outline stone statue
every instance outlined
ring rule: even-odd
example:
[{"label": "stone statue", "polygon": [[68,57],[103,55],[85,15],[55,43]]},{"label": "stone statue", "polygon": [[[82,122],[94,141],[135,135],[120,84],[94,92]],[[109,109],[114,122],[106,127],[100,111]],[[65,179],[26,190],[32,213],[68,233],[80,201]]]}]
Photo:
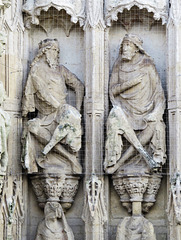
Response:
[{"label": "stone statue", "polygon": [[107,121],[107,135],[105,159],[105,170],[109,173],[113,173],[122,166],[127,164],[130,169],[130,164],[134,164],[135,169],[137,164],[137,170],[145,172],[151,170],[151,169],[157,171],[165,161],[166,157],[165,152],[165,126],[163,120],[163,115],[165,107],[165,98],[158,74],[152,59],[148,55],[142,47],[142,40],[137,36],[133,34],[126,34],[121,44],[119,56],[113,67],[109,88],[110,99],[113,106]]},{"label": "stone statue", "polygon": [[67,222],[62,208],[60,204],[57,202],[47,202],[45,206],[44,212],[45,216],[44,220],[39,224],[36,237],[35,240],[74,240],[74,237],[72,231]]},{"label": "stone statue", "polygon": [[[8,163],[8,156],[7,141],[9,133],[10,123],[10,117],[8,113],[6,112],[1,108],[0,109],[0,175],[5,174],[6,172],[7,167]],[[4,87],[2,82],[0,82],[0,105],[2,105],[2,104],[5,99],[6,94],[5,91]]]},{"label": "stone statue", "polygon": [[124,218],[122,222],[118,225],[116,237],[116,240],[143,240],[141,239],[150,240],[156,240],[156,236],[155,236],[153,224],[146,219],[142,216],[136,216],[132,217],[128,217]]},{"label": "stone statue", "polygon": [[[81,173],[81,167],[77,159],[76,153],[78,152],[81,146],[81,116],[79,112],[80,111],[84,94],[84,87],[80,80],[64,66],[59,66],[58,60],[59,50],[59,45],[57,39],[47,39],[39,43],[39,51],[32,63],[25,89],[23,99],[23,116],[25,117],[32,112],[37,112],[37,116],[34,118],[28,121],[26,128],[23,135],[23,162],[29,173],[38,171],[38,166],[44,169],[49,169],[55,167],[54,170],[58,171],[61,169],[70,169],[71,167],[73,173]],[[66,103],[67,89],[66,84],[76,92],[76,108]]]}]

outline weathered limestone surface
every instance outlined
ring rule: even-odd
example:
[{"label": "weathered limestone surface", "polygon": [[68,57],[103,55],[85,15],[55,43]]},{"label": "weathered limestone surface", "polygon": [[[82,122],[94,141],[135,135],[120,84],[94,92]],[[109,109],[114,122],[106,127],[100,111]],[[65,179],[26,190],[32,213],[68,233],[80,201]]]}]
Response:
[{"label": "weathered limestone surface", "polygon": [[[8,163],[5,174],[0,179],[1,200],[0,205],[0,239],[28,240],[35,239],[55,239],[96,240],[135,239],[180,240],[180,119],[180,24],[181,9],[179,0],[121,0],[0,0],[0,81],[4,86],[7,97],[1,105],[2,115],[0,126],[4,124],[4,115],[9,114],[11,121],[7,145]],[[135,84],[133,89],[144,92],[140,87],[140,81],[159,83],[155,88],[155,96],[153,90],[154,86],[145,84],[145,93],[141,98],[145,98],[151,92],[144,118],[159,107],[154,121],[140,119],[136,117],[136,108],[141,108],[143,104],[133,103],[134,111],[124,111],[128,105],[124,104],[123,112],[127,119],[132,114],[130,125],[123,129],[117,137],[122,144],[117,145],[118,154],[110,160],[111,150],[105,154],[106,123],[110,111],[117,114],[117,121],[111,129],[116,132],[119,127],[122,129],[126,122],[120,125],[123,114],[119,111],[120,98],[124,97],[123,91],[119,96],[116,92],[119,88],[115,87],[116,102],[114,109],[109,102],[109,93],[111,89],[108,85],[116,71],[120,72],[120,78],[130,80]],[[120,53],[120,45],[126,35],[137,34],[143,39],[138,56],[144,56],[136,72],[137,78],[134,73],[126,74],[134,68],[133,64],[129,67],[125,64],[117,70],[115,64]],[[167,149],[164,144],[165,139],[164,134],[163,111],[160,107],[164,105],[163,90],[158,87],[162,85],[168,98],[169,122],[165,113],[164,121],[169,132]],[[167,154],[171,184],[167,180],[165,151],[169,148]],[[132,149],[129,159],[124,155],[126,149]],[[121,157],[123,161],[118,168],[114,168]],[[55,83],[58,78],[62,80],[59,86]],[[134,93],[127,89],[129,97]],[[108,173],[113,173],[112,177],[104,171],[104,166]],[[83,91],[82,82],[85,86],[85,97]],[[22,112],[22,96],[24,91],[23,108]],[[125,139],[124,129],[129,139]],[[163,166],[163,173],[158,170]],[[144,133],[149,129],[149,135]],[[134,124],[135,117],[138,123]],[[104,156],[107,160],[104,165]],[[167,222],[166,205],[168,216]]]},{"label": "weathered limestone surface", "polygon": [[[76,91],[76,107],[80,112],[84,90],[83,84],[78,80],[76,76],[63,66],[58,66],[58,58],[59,50],[58,41],[53,39],[47,39],[39,43],[39,52],[31,64],[31,68],[25,88],[23,100],[23,116],[26,117],[28,113],[38,111],[36,118],[29,120],[23,134],[23,162],[29,173],[38,172],[38,166],[49,172],[60,172],[62,171],[70,173],[81,173],[81,167],[76,158],[76,153],[81,149],[81,117],[79,112],[73,107],[66,103],[66,84]],[[68,150],[63,146],[68,145],[69,149]],[[70,163],[66,166],[67,161]]]}]

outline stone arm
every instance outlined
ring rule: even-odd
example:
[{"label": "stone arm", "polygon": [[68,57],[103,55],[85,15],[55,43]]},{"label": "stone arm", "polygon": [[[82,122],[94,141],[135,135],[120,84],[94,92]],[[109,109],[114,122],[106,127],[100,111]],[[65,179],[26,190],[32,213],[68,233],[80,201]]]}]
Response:
[{"label": "stone arm", "polygon": [[113,95],[114,96],[118,95],[123,92],[135,86],[140,83],[141,83],[141,77],[138,78],[134,79],[133,79],[129,81],[124,82],[120,84],[115,84],[117,85],[112,86],[111,91]]},{"label": "stone arm", "polygon": [[110,99],[113,105],[120,105],[116,100],[116,96],[117,96],[121,93],[141,83],[142,79],[142,75],[137,78],[132,79],[132,80],[120,83],[119,82],[119,58],[118,60],[113,67],[113,71],[112,72],[110,81],[109,88]]},{"label": "stone arm", "polygon": [[76,95],[76,107],[79,112],[80,112],[81,106],[83,101],[84,91],[84,86],[82,82],[76,77],[76,75],[69,71],[66,67],[62,66],[60,66],[60,71],[63,76],[64,80],[65,78],[65,83],[72,89],[75,91]]},{"label": "stone arm", "polygon": [[157,71],[153,63],[149,68],[149,76],[151,80],[153,92],[152,100],[154,103],[154,109],[146,116],[145,120],[146,120],[149,122],[159,121],[162,120],[164,111],[165,109],[165,98],[164,93],[159,76]]},{"label": "stone arm", "polygon": [[116,88],[115,86],[119,85],[119,78],[118,80],[119,76],[118,74],[119,70],[119,67],[117,62],[114,63],[116,64],[114,64],[110,80],[109,85],[109,94],[112,105],[114,106],[118,105],[117,100],[116,102],[115,96],[118,95],[118,90],[119,90],[118,88],[120,87]]}]

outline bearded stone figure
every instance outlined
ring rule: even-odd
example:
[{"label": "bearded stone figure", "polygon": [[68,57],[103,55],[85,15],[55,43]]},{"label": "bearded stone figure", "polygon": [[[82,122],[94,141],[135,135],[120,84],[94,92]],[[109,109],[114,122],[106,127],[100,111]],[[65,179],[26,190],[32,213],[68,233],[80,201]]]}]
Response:
[{"label": "bearded stone figure", "polygon": [[[23,116],[25,117],[32,112],[37,112],[37,116],[29,121],[28,122],[23,135],[23,162],[26,169],[28,169],[28,173],[38,172],[39,167],[50,172],[59,172],[63,170],[66,173],[81,173],[81,166],[77,159],[77,153],[81,146],[81,116],[79,112],[81,107],[84,93],[84,87],[80,80],[64,66],[60,66],[58,61],[59,57],[59,45],[57,39],[47,39],[39,43],[39,50],[37,55],[32,62],[25,89],[23,99]],[[66,103],[67,89],[67,85],[76,92],[76,108]]]},{"label": "bearded stone figure", "polygon": [[156,240],[153,224],[142,216],[142,212],[148,212],[150,207],[154,205],[161,180],[161,167],[165,162],[166,157],[165,152],[165,126],[163,120],[163,115],[165,107],[165,99],[160,80],[152,59],[148,55],[142,47],[142,41],[138,36],[131,34],[127,34],[123,39],[120,49],[119,56],[113,67],[109,88],[110,99],[113,106],[108,117],[107,124],[107,134],[105,160],[105,171],[110,174],[113,174],[113,184],[116,191],[119,195],[123,206],[127,208],[129,213],[132,213],[132,216],[126,218],[118,224],[116,240],[121,240],[125,239],[130,240],[140,239],[151,240]]},{"label": "bearded stone figure", "polygon": [[119,56],[113,67],[109,88],[110,99],[113,106],[107,121],[107,135],[105,159],[105,170],[109,173],[113,173],[119,170],[119,172],[124,171],[125,173],[132,168],[132,171],[145,173],[151,170],[157,171],[165,162],[166,157],[165,152],[165,125],[163,121],[163,115],[165,107],[165,98],[159,77],[153,61],[144,50],[142,46],[142,41],[138,36],[131,34],[126,34],[121,44]]},{"label": "bearded stone figure", "polygon": [[44,220],[41,222],[40,223],[37,230],[37,234],[35,240],[74,240],[74,237],[72,231],[67,222],[62,208],[60,204],[57,202],[47,202],[45,206],[44,212],[45,216]]}]

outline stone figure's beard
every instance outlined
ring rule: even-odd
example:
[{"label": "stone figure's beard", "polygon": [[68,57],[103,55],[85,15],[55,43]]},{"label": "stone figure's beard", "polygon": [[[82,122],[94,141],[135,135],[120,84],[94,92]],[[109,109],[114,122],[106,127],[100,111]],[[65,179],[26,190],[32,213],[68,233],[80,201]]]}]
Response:
[{"label": "stone figure's beard", "polygon": [[128,61],[132,60],[132,59],[135,55],[137,53],[133,52],[126,52],[124,53],[123,51],[122,55],[122,59],[126,61]]},{"label": "stone figure's beard", "polygon": [[48,58],[46,55],[46,58],[47,62],[51,69],[52,68],[54,69],[57,68],[59,64],[58,63],[58,59]]}]

